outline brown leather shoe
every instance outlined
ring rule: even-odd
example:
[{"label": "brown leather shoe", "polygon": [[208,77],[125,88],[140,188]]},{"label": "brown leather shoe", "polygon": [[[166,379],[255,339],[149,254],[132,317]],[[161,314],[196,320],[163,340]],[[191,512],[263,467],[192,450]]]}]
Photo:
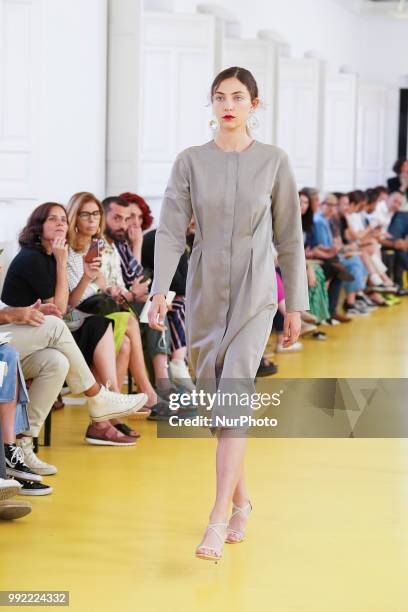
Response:
[{"label": "brown leather shoe", "polygon": [[9,500],[4,501],[0,501],[0,519],[5,520],[11,520],[20,518],[25,516],[31,512],[32,508],[31,504],[29,502],[21,501]]},{"label": "brown leather shoe", "polygon": [[332,318],[342,323],[348,323],[352,321],[352,318],[340,313],[336,313]]},{"label": "brown leather shoe", "polygon": [[120,446],[134,446],[138,442],[136,438],[124,435],[121,434],[115,427],[110,424],[105,428],[99,428],[92,422],[88,427],[85,436],[85,441],[90,444],[97,445]]}]

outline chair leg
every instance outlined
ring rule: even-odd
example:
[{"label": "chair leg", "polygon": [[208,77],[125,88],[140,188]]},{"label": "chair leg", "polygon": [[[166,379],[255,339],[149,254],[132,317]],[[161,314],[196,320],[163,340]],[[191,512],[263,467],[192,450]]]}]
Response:
[{"label": "chair leg", "polygon": [[133,391],[133,379],[130,370],[128,370],[128,394],[131,394]]},{"label": "chair leg", "polygon": [[50,446],[51,444],[51,434],[52,416],[52,411],[50,411],[45,421],[44,428],[44,446]]}]

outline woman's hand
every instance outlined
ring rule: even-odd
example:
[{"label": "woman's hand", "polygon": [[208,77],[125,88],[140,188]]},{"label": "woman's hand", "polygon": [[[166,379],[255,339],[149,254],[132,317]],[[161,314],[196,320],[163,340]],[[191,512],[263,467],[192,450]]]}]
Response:
[{"label": "woman's hand", "polygon": [[91,282],[93,282],[97,278],[100,271],[101,265],[101,257],[97,257],[92,260],[92,262],[88,263],[84,260],[84,276]]},{"label": "woman's hand", "polygon": [[286,348],[294,344],[298,339],[300,334],[301,326],[301,319],[300,312],[293,312],[289,313],[286,313],[284,318],[283,341],[283,347]]},{"label": "woman's hand", "polygon": [[52,242],[52,252],[58,265],[66,267],[68,258],[68,246],[65,237],[56,237]]},{"label": "woman's hand", "polygon": [[130,225],[127,230],[128,238],[132,246],[134,246],[142,244],[143,240],[143,232],[141,227],[137,227],[133,225]]},{"label": "woman's hand", "polygon": [[112,285],[106,289],[106,293],[109,295],[119,304],[123,303],[122,292],[122,288],[116,285]]},{"label": "woman's hand", "polygon": [[160,331],[164,331],[166,328],[164,324],[164,320],[167,312],[167,305],[165,297],[163,294],[155,294],[152,299],[152,303],[149,309],[148,315],[149,327],[156,330]]},{"label": "woman's hand", "polygon": [[150,282],[150,280],[143,281],[143,276],[135,278],[132,284],[131,291],[135,300],[141,302],[146,302],[148,294],[148,289]]}]

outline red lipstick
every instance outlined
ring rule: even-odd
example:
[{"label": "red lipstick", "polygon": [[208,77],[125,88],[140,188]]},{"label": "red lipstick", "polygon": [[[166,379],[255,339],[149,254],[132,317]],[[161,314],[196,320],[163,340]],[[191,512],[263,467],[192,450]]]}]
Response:
[{"label": "red lipstick", "polygon": [[235,116],[229,115],[224,115],[222,118],[225,120],[231,120],[235,118]]}]

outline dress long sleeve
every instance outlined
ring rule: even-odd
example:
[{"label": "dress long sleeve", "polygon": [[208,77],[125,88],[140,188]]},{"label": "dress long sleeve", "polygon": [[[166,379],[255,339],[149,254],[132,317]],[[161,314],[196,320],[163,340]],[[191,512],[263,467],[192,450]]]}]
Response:
[{"label": "dress long sleeve", "polygon": [[288,312],[309,310],[308,288],[304,247],[299,198],[296,182],[287,155],[283,154],[279,165],[272,193],[272,216],[273,238],[278,255],[279,265],[282,271],[282,278],[284,287],[286,308]]},{"label": "dress long sleeve", "polygon": [[186,231],[193,214],[190,195],[190,189],[187,168],[180,154],[173,166],[162,204],[158,226],[155,239],[154,268],[154,277],[149,297],[155,294],[160,293],[165,295],[168,291],[181,256],[185,252],[186,240]]}]

